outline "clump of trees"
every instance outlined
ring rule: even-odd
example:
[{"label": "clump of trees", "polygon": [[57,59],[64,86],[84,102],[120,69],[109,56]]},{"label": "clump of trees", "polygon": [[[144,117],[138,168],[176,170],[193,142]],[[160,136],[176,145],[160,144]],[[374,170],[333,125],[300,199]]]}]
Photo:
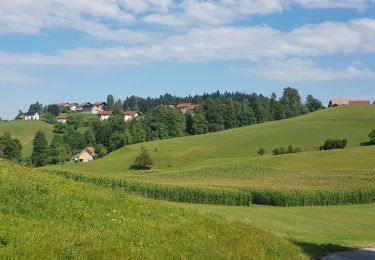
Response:
[{"label": "clump of trees", "polygon": [[17,139],[13,139],[10,134],[11,133],[4,133],[0,138],[0,157],[4,159],[12,161],[19,162],[22,160],[22,146],[19,140]]},{"label": "clump of trees", "polygon": [[280,147],[276,148],[272,151],[273,155],[280,155],[285,154],[298,153],[302,152],[302,149],[299,147],[294,147],[294,146],[290,144],[287,148],[286,150],[284,147]]},{"label": "clump of trees", "polygon": [[346,138],[344,139],[329,139],[325,141],[324,145],[320,147],[320,150],[327,150],[340,149],[344,149],[346,146],[348,142]]},{"label": "clump of trees", "polygon": [[133,168],[138,169],[145,170],[149,170],[154,165],[154,161],[152,159],[150,154],[145,147],[142,146],[141,149],[140,153],[137,156],[134,161],[134,165]]}]

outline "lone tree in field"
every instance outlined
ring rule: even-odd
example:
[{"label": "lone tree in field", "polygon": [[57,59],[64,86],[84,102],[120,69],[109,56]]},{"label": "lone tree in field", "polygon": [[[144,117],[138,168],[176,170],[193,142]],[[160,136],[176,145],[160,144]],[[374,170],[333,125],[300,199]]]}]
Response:
[{"label": "lone tree in field", "polygon": [[31,158],[33,166],[40,167],[46,165],[48,161],[48,142],[45,134],[43,131],[39,130],[36,134],[34,139],[33,142],[33,149]]},{"label": "lone tree in field", "polygon": [[142,146],[141,149],[140,153],[139,153],[134,162],[135,167],[138,169],[147,170],[151,169],[152,165],[154,165],[154,161],[152,159],[150,154],[146,149],[146,148]]},{"label": "lone tree in field", "polygon": [[263,156],[266,154],[266,149],[264,148],[260,148],[257,153],[258,155]]},{"label": "lone tree in field", "polygon": [[375,144],[375,129],[373,129],[369,134],[370,142],[371,144]]}]

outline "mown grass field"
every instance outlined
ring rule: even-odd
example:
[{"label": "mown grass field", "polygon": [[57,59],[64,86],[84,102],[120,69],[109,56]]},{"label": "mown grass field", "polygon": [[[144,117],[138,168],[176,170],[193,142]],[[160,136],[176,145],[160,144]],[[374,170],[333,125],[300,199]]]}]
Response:
[{"label": "mown grass field", "polygon": [[5,259],[162,259],[225,259],[230,258],[241,259],[307,259],[310,255],[302,251],[300,247],[286,239],[238,222],[232,222],[219,217],[200,214],[165,202],[148,200],[131,196],[120,190],[115,190],[77,182],[48,174],[40,170],[24,168],[0,161],[0,258]]},{"label": "mown grass field", "polygon": [[51,141],[53,137],[53,125],[46,123],[42,121],[32,121],[19,120],[10,122],[0,123],[0,135],[8,131],[14,139],[15,138],[19,139],[23,147],[23,157],[27,157],[31,155],[32,151],[32,143],[34,138],[37,131],[40,130],[44,131],[49,141]]},{"label": "mown grass field", "polygon": [[176,204],[183,208],[196,211],[202,213],[221,216],[231,221],[236,221],[260,228],[290,239],[307,246],[332,244],[350,247],[364,247],[375,246],[375,204],[336,206],[293,207],[274,207],[258,205],[254,205],[249,207],[230,207],[211,205],[185,204]]}]

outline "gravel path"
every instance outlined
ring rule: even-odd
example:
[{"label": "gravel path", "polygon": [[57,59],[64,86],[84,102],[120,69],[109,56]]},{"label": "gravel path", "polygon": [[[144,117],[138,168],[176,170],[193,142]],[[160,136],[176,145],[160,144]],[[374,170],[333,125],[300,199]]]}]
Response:
[{"label": "gravel path", "polygon": [[375,248],[366,248],[358,250],[342,252],[338,252],[330,254],[322,258],[322,260],[375,260]]}]

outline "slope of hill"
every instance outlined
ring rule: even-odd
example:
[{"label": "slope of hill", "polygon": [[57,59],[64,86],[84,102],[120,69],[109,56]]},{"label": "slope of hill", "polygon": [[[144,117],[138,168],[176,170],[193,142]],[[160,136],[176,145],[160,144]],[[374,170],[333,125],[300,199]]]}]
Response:
[{"label": "slope of hill", "polygon": [[46,134],[49,141],[51,141],[53,136],[52,129],[53,131],[53,125],[46,123],[42,121],[32,121],[19,120],[15,121],[3,123],[0,123],[0,134],[7,132],[11,133],[12,137],[19,139],[23,147],[23,157],[27,157],[31,155],[32,149],[32,142],[35,135],[38,130],[43,130]]},{"label": "slope of hill", "polygon": [[237,222],[230,222],[219,217],[202,215],[165,203],[130,196],[119,190],[107,189],[80,183],[47,174],[41,170],[30,169],[10,164],[0,160],[0,259],[16,259],[96,259],[100,258],[121,259],[160,259],[171,258],[194,259],[222,259],[226,258],[245,259],[306,259],[307,257],[298,246],[287,240]]},{"label": "slope of hill", "polygon": [[65,168],[94,173],[104,174],[134,172],[129,170],[141,146],[144,146],[151,151],[156,164],[155,170],[168,170],[186,167],[190,168],[203,165],[215,165],[219,162],[242,158],[254,157],[260,147],[264,147],[270,155],[273,148],[291,144],[306,150],[316,150],[327,138],[348,138],[349,147],[358,146],[367,140],[369,131],[375,127],[375,106],[360,106],[356,107],[339,107],[320,111],[296,118],[281,121],[269,122],[261,124],[203,135],[148,142],[143,144],[130,145],[112,153],[105,158],[85,165],[66,164]]}]

